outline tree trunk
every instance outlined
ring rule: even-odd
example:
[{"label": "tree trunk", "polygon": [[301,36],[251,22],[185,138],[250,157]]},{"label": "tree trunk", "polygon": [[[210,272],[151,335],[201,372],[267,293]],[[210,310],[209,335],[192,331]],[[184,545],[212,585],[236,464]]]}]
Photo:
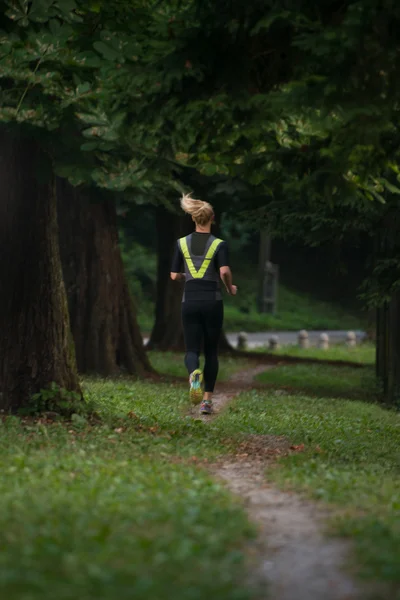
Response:
[{"label": "tree trunk", "polygon": [[185,215],[181,216],[172,213],[162,206],[158,206],[156,212],[157,238],[157,291],[155,313],[155,323],[149,340],[148,349],[180,351],[184,349],[184,342],[181,318],[181,306],[183,290],[183,283],[173,282],[170,278],[171,264],[177,239],[193,232],[193,221]]},{"label": "tree trunk", "polygon": [[[237,351],[230,345],[230,344],[224,330],[223,330],[220,337],[219,346],[219,352],[222,354],[231,354]],[[214,208],[215,214],[215,220],[216,222],[214,228],[215,228],[215,232],[216,237],[221,237],[221,231],[222,211],[218,207]],[[224,287],[222,283],[221,282],[221,286]]]},{"label": "tree trunk", "polygon": [[388,303],[378,309],[377,314],[377,339],[376,362],[376,370],[377,376],[381,383],[383,388],[383,395],[386,402],[390,404],[398,404],[400,399],[400,294],[398,291]]},{"label": "tree trunk", "polygon": [[[11,132],[1,126],[0,133],[1,156],[0,162],[0,278],[2,289],[0,300],[0,404],[3,410],[14,411],[29,404],[32,396],[54,383],[60,388],[80,393],[69,320],[59,252],[55,185],[54,176],[44,176],[46,159],[34,139],[23,139],[19,132]],[[43,181],[37,179],[41,173]]]},{"label": "tree trunk", "polygon": [[377,309],[376,314],[376,374],[379,380],[384,384],[386,382],[386,376],[388,359],[387,354],[387,336],[388,332],[387,303]]},{"label": "tree trunk", "polygon": [[[376,315],[376,374],[382,386],[383,397],[385,402],[392,405],[398,405],[400,401],[400,292],[396,291],[388,301],[378,308]],[[396,245],[398,238],[399,223],[397,213],[390,215],[390,219],[387,225],[387,230],[383,233],[378,233],[375,244],[375,256],[382,258],[396,256]]]},{"label": "tree trunk", "polygon": [[60,178],[57,183],[59,203],[60,243],[64,277],[67,292],[72,334],[75,342],[78,370],[82,373],[94,373],[106,376],[118,374],[122,368],[132,375],[143,376],[152,369],[143,346],[143,342],[136,318],[135,310],[130,294],[124,271],[118,240],[115,204],[110,196],[100,197],[98,202],[91,201],[89,197]]},{"label": "tree trunk", "polygon": [[258,312],[262,314],[268,312],[265,300],[265,285],[266,267],[266,263],[270,261],[271,249],[271,238],[267,230],[261,230],[259,236],[260,236],[259,245],[258,281],[258,296],[257,300],[258,308]]}]

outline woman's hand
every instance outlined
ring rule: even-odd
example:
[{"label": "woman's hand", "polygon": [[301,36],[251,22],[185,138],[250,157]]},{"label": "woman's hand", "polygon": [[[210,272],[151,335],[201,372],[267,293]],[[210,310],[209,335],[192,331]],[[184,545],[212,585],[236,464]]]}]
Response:
[{"label": "woman's hand", "polygon": [[237,294],[237,289],[238,289],[236,285],[232,285],[231,288],[231,295],[234,296]]},{"label": "woman's hand", "polygon": [[185,281],[186,278],[184,273],[178,273],[172,272],[171,271],[170,276],[173,281]]}]

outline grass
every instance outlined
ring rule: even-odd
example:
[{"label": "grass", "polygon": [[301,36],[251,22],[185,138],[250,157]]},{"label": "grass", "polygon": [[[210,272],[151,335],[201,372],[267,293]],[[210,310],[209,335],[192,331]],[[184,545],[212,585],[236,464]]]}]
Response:
[{"label": "grass", "polygon": [[[376,352],[375,345],[370,343],[365,343],[352,347],[348,347],[344,345],[333,345],[327,350],[323,350],[317,347],[311,347],[307,349],[302,349],[297,346],[290,345],[281,347],[277,351],[273,351],[275,355],[284,355],[302,358],[313,358],[323,360],[342,361],[368,365],[374,365]],[[255,351],[262,353],[268,352],[267,348],[257,348]]]},{"label": "grass", "polygon": [[374,371],[370,367],[360,368],[310,364],[298,364],[294,365],[282,365],[258,375],[256,380],[271,387],[285,389],[290,391],[295,390],[309,394],[330,397],[360,397],[365,400],[373,400],[376,396],[378,390],[375,382]]},{"label": "grass", "polygon": [[225,427],[232,431],[244,431],[255,434],[287,436],[294,445],[304,445],[304,451],[296,453],[279,461],[279,468],[271,469],[267,476],[277,481],[281,486],[304,490],[313,497],[340,508],[332,526],[333,532],[351,537],[355,541],[358,561],[364,576],[377,579],[388,584],[392,591],[380,598],[400,598],[400,421],[400,415],[383,409],[376,405],[340,399],[323,399],[304,396],[277,396],[273,394],[252,391],[235,400],[224,417]]},{"label": "grass", "polygon": [[[205,425],[182,417],[187,395],[182,389],[141,383],[92,380],[85,383],[87,398],[94,399],[103,422],[93,426],[77,415],[68,427],[60,423],[34,423],[10,417],[1,422],[0,449],[0,544],[5,550],[0,557],[0,595],[11,600],[69,598],[111,600],[116,598],[198,600],[211,596],[226,599],[247,600],[248,595],[244,588],[244,559],[241,547],[253,533],[243,512],[221,486],[186,459],[206,443]],[[210,431],[210,446],[215,435]]]},{"label": "grass", "polygon": [[[368,396],[362,373],[373,383],[372,370],[292,365],[267,372],[272,389],[243,393],[216,419],[207,424],[187,416],[187,385],[157,384],[126,379],[87,379],[84,383],[85,396],[96,408],[98,419],[94,422],[76,414],[70,423],[41,421],[8,417],[0,420],[0,543],[5,550],[0,557],[0,595],[15,600],[45,600],[78,598],[82,600],[151,599],[202,600],[210,596],[223,600],[254,600],[254,590],[246,589],[245,543],[255,534],[239,504],[198,465],[235,450],[248,434],[285,436],[301,450],[286,457],[269,470],[268,477],[282,487],[301,490],[339,510],[331,526],[334,532],[349,536],[355,541],[358,561],[367,575],[389,583],[393,587],[388,597],[400,600],[400,415],[370,403],[331,397],[336,394]],[[152,352],[161,370],[181,359],[178,354],[162,357]],[[226,377],[244,365],[231,360],[221,368]],[[297,395],[273,391],[290,381]],[[298,391],[305,383],[310,387],[307,394]]]},{"label": "grass", "polygon": [[[170,375],[168,376],[187,378],[187,372],[184,363],[184,353],[162,352],[150,351],[149,355],[152,366],[161,374]],[[225,381],[228,379],[239,370],[243,370],[249,367],[250,361],[243,359],[239,359],[228,357],[224,357],[220,362],[220,368],[218,378],[219,381]]]}]

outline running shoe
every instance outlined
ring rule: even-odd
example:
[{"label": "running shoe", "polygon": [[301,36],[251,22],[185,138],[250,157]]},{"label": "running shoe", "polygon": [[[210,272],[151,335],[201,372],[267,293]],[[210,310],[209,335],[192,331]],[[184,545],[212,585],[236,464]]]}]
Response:
[{"label": "running shoe", "polygon": [[212,403],[207,401],[203,401],[200,407],[200,413],[206,415],[211,415],[213,412],[213,407]]},{"label": "running shoe", "polygon": [[191,373],[189,380],[190,386],[190,401],[196,405],[201,403],[203,394],[202,388],[203,378],[203,374],[201,370],[196,370]]}]

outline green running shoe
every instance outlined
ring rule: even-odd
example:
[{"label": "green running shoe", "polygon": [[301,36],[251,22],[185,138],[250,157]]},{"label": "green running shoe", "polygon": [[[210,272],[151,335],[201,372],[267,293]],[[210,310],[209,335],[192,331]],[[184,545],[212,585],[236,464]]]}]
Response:
[{"label": "green running shoe", "polygon": [[203,394],[202,387],[203,379],[203,375],[202,371],[198,369],[191,373],[189,380],[190,384],[190,400],[192,404],[196,405],[201,403]]}]

